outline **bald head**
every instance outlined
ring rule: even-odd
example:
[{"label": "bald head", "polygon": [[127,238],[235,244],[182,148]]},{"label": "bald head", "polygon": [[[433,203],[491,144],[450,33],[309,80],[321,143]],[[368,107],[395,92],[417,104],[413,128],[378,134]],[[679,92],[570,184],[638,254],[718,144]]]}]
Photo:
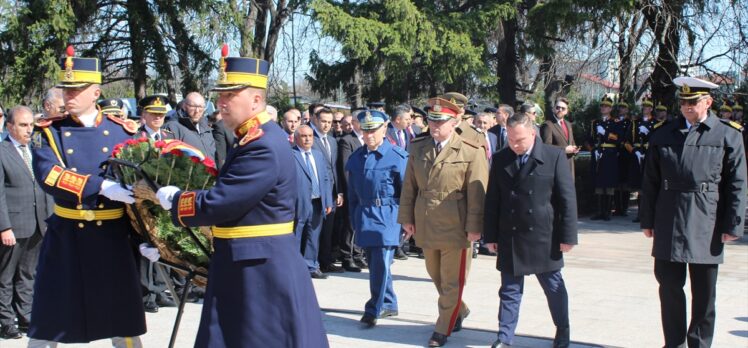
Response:
[{"label": "bald head", "polygon": [[205,99],[200,93],[196,92],[189,92],[185,98],[182,104],[183,109],[193,123],[198,123],[203,116],[205,108]]}]

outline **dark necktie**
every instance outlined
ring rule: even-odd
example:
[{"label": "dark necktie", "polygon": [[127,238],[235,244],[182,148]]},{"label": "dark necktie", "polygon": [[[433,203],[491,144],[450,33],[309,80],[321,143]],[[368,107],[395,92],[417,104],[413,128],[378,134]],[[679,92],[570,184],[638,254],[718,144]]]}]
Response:
[{"label": "dark necktie", "polygon": [[154,135],[154,140],[158,141],[162,139],[161,138],[160,131],[158,133],[157,131]]},{"label": "dark necktie", "polygon": [[528,155],[527,154],[523,154],[525,155],[518,156],[516,160],[516,167],[519,171],[526,162],[528,157]]}]

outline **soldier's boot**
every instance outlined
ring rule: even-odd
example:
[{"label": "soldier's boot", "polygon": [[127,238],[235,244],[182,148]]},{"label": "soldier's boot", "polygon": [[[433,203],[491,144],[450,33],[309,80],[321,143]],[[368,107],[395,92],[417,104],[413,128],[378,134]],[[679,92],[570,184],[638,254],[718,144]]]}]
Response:
[{"label": "soldier's boot", "polygon": [[614,196],[610,195],[603,195],[602,203],[601,205],[603,208],[602,215],[603,213],[602,220],[605,221],[610,221],[611,219],[611,213],[612,203]]},{"label": "soldier's boot", "polygon": [[631,194],[630,191],[626,190],[622,190],[621,192],[620,190],[621,198],[621,206],[620,204],[621,209],[619,213],[619,216],[628,216],[628,210],[630,203],[630,198]]},{"label": "soldier's boot", "polygon": [[641,222],[640,221],[640,217],[639,213],[640,209],[640,200],[638,197],[636,200],[637,210],[637,212],[635,217],[632,221],[632,222],[637,223]]},{"label": "soldier's boot", "polygon": [[605,197],[605,195],[598,195],[600,194],[596,195],[597,201],[598,213],[590,218],[592,220],[602,220],[604,216],[603,197]]}]

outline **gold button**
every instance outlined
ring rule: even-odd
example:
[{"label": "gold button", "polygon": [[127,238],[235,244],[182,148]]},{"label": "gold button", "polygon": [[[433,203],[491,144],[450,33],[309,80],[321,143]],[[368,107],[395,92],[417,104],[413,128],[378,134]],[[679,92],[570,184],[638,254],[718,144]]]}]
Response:
[{"label": "gold button", "polygon": [[64,135],[65,137],[69,137],[71,136],[71,132],[67,131],[65,133],[64,131]]},{"label": "gold button", "polygon": [[96,225],[98,226],[102,226],[103,224],[104,223],[100,220],[98,221],[96,221]]},{"label": "gold button", "polygon": [[80,210],[83,209],[83,206],[80,204],[76,206],[76,209]]},{"label": "gold button", "polygon": [[73,149],[69,149],[65,152],[68,154],[73,154],[74,152],[74,150]]},{"label": "gold button", "polygon": [[83,224],[82,222],[78,224],[78,227],[82,229],[83,227],[84,229],[85,224],[84,226],[84,222]]},{"label": "gold button", "polygon": [[108,147],[103,147],[102,150],[102,152],[106,153],[110,151],[109,150]]},{"label": "gold button", "polygon": [[103,133],[105,136],[109,135],[109,131],[108,130],[104,130]]},{"label": "gold button", "polygon": [[98,206],[99,209],[103,209],[104,208],[104,204],[102,203],[101,202]]},{"label": "gold button", "polygon": [[74,167],[69,170],[72,170],[70,171],[77,172],[77,168]]},{"label": "gold button", "polygon": [[94,220],[96,216],[94,212],[91,210],[86,210],[83,212],[83,216],[84,220],[89,221],[89,222]]}]

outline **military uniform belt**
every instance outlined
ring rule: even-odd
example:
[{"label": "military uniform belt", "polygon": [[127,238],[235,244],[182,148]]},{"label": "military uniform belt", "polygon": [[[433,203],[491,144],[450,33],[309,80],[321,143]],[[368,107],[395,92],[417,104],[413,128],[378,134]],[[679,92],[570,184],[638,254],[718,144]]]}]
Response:
[{"label": "military uniform belt", "polygon": [[379,198],[367,200],[362,200],[358,203],[363,206],[378,206],[399,205],[399,198],[389,197],[391,198]]},{"label": "military uniform belt", "polygon": [[283,223],[259,225],[230,227],[223,227],[213,226],[211,227],[214,237],[226,239],[243,238],[251,238],[282,235],[293,233],[293,221],[289,222]]},{"label": "military uniform belt", "polygon": [[662,186],[665,191],[670,191],[693,192],[716,192],[719,186],[715,183],[705,182],[694,184],[689,184],[677,183],[667,180],[663,180],[663,184]]},{"label": "military uniform belt", "polygon": [[54,209],[55,216],[56,215],[63,218],[75,220],[91,221],[98,220],[113,220],[118,219],[124,216],[124,208],[97,210],[87,210],[69,209],[55,204]]},{"label": "military uniform belt", "polygon": [[599,146],[602,148],[617,148],[618,146],[619,145],[608,143],[604,143]]},{"label": "military uniform belt", "polygon": [[429,199],[445,201],[450,200],[458,200],[463,199],[464,195],[461,191],[449,192],[436,191],[424,190],[419,191],[419,196]]},{"label": "military uniform belt", "polygon": [[635,143],[632,145],[636,148],[646,148],[644,149],[648,148],[648,143],[640,144],[642,143]]}]

